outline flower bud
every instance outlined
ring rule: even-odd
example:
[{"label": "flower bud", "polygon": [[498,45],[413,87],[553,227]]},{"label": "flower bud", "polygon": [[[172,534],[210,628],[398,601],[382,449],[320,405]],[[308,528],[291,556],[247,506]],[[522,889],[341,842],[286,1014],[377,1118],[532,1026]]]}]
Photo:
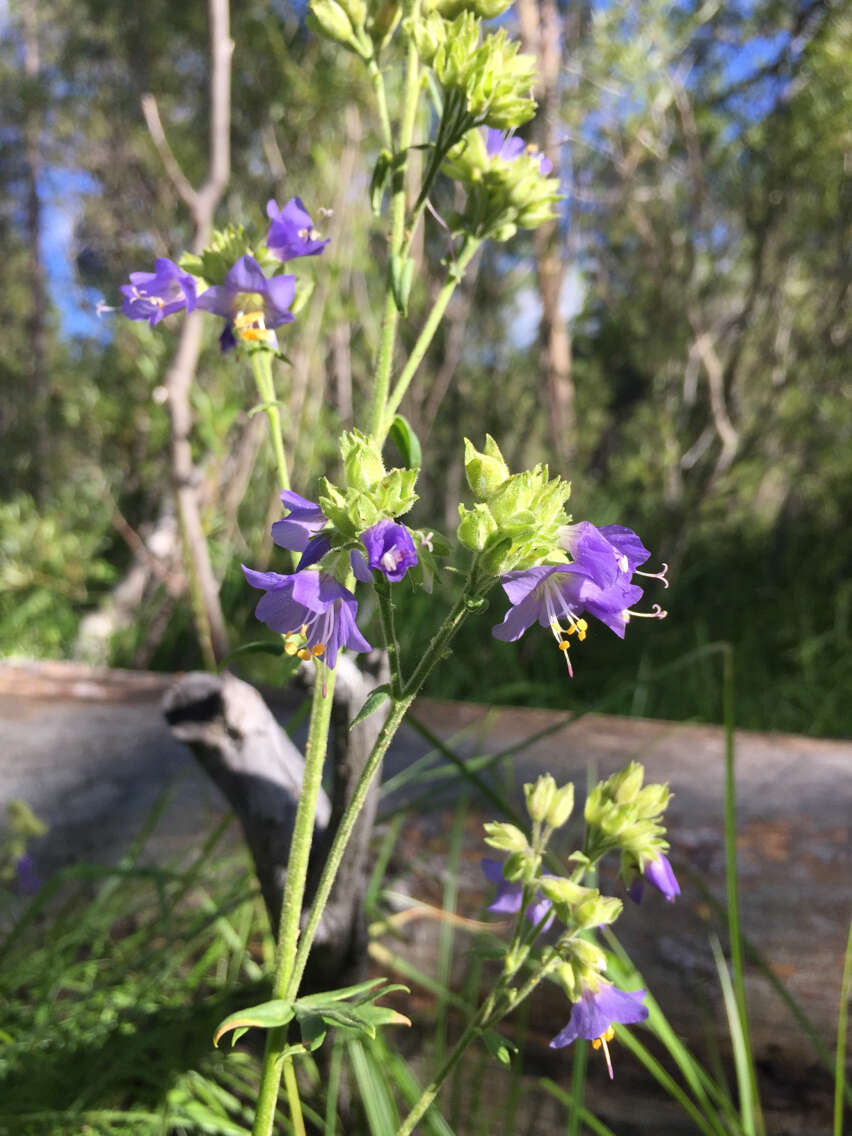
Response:
[{"label": "flower bud", "polygon": [[638,795],[635,801],[635,806],[639,816],[644,818],[656,816],[665,810],[672,795],[667,784],[654,783],[644,787]]},{"label": "flower bud", "polygon": [[545,774],[540,776],[535,783],[528,783],[524,785],[524,790],[528,814],[533,822],[540,823],[545,820],[556,792],[556,782],[550,774]]},{"label": "flower bud", "polygon": [[385,468],[378,448],[372,440],[357,430],[342,435],[340,445],[347,487],[364,490],[385,477]]},{"label": "flower bud", "polygon": [[569,1000],[574,1001],[576,994],[576,985],[573,967],[568,963],[563,963],[556,969],[556,977],[560,984],[563,988]]},{"label": "flower bud", "polygon": [[606,967],[606,956],[598,945],[588,940],[574,937],[571,941],[570,947],[572,955],[577,961],[579,965],[585,969],[603,972]]},{"label": "flower bud", "polygon": [[550,803],[545,820],[548,825],[555,829],[562,827],[570,818],[574,805],[574,784],[570,782],[556,791]]},{"label": "flower bud", "polygon": [[[488,822],[484,825],[485,833],[485,843],[497,849],[514,853],[525,853],[530,849],[526,838],[519,828],[509,823],[496,822]],[[507,873],[504,868],[504,875],[509,878]]]},{"label": "flower bud", "polygon": [[[366,12],[363,3],[354,5],[356,17],[360,15],[360,23],[353,21],[345,7],[335,0],[311,0],[307,19],[308,25],[313,31],[347,47],[364,57],[364,46],[359,42],[355,33],[355,28],[362,25]],[[353,5],[349,3],[346,8],[352,9]]]},{"label": "flower bud", "polygon": [[610,777],[606,784],[609,794],[613,800],[619,804],[627,804],[633,802],[641,789],[644,778],[644,768],[640,762],[630,762],[624,769]]},{"label": "flower bud", "polygon": [[469,485],[475,497],[481,501],[487,500],[510,476],[510,471],[495,440],[487,434],[484,452],[477,451],[469,440],[465,438],[465,471]]},{"label": "flower bud", "polygon": [[596,890],[585,887],[565,878],[546,876],[541,880],[540,887],[543,895],[554,903],[570,907],[587,902],[598,894]]},{"label": "flower bud", "polygon": [[414,20],[410,18],[404,22],[403,27],[414,43],[420,60],[427,66],[431,66],[440,47],[445,43],[447,35],[447,26],[445,22],[437,12],[430,12],[425,19]]},{"label": "flower bud", "polygon": [[513,852],[507,858],[503,866],[504,877],[514,883],[531,884],[536,877],[540,866],[540,858],[533,853],[528,847],[526,850]]},{"label": "flower bud", "polygon": [[578,928],[594,927],[613,923],[618,917],[623,909],[622,901],[618,898],[597,895],[580,904],[575,910],[574,915]]},{"label": "flower bud", "polygon": [[478,503],[473,510],[466,509],[463,505],[459,505],[460,521],[457,532],[459,541],[466,547],[473,551],[480,551],[484,549],[489,536],[496,532],[497,525],[487,505]]}]

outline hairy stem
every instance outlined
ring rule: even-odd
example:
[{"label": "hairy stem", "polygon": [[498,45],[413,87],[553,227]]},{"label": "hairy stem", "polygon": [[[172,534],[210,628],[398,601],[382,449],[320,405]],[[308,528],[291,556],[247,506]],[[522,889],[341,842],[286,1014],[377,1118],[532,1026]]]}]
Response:
[{"label": "hairy stem", "polygon": [[259,397],[269,422],[271,438],[275,455],[278,477],[282,489],[290,489],[289,473],[283,444],[282,427],[279,405],[276,400],[272,371],[271,352],[261,349],[255,349],[251,355],[251,362]]},{"label": "hairy stem", "polygon": [[[335,672],[317,661],[311,720],[305,756],[303,782],[293,829],[276,954],[273,988],[273,998],[280,998],[290,984],[299,936],[299,932],[319,790],[327,747],[332,708]],[[286,1044],[287,1031],[284,1027],[268,1031],[253,1136],[272,1136],[275,1112],[282,1069],[281,1054]]]}]

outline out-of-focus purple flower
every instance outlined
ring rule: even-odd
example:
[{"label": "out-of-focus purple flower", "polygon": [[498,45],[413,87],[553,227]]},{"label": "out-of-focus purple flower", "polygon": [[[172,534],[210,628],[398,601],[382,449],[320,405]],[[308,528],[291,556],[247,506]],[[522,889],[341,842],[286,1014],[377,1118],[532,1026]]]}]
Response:
[{"label": "out-of-focus purple flower", "polygon": [[322,657],[331,669],[335,666],[339,650],[344,647],[358,653],[371,650],[371,646],[359,631],[355,622],[358,606],[355,596],[333,577],[321,571],[305,570],[289,575],[251,570],[243,566],[244,575],[252,587],[267,590],[256,607],[255,615],[275,632],[293,637],[284,648],[291,654],[297,654],[301,658]]},{"label": "out-of-focus purple flower", "polygon": [[293,197],[280,210],[275,199],[270,199],[267,205],[267,214],[271,222],[266,241],[269,251],[282,261],[304,256],[319,255],[329,242],[329,239],[322,239],[318,231],[314,228],[312,220],[299,197]]},{"label": "out-of-focus purple flower", "polygon": [[[482,858],[481,863],[482,870],[488,881],[497,885],[498,891],[494,900],[487,910],[499,914],[515,914],[520,910],[523,896],[523,884],[505,880],[502,862],[491,858]],[[536,927],[551,909],[552,903],[538,892],[527,907],[525,913],[527,920]],[[546,931],[552,924],[554,917],[552,914],[541,929]]]},{"label": "out-of-focus purple flower", "polygon": [[544,176],[550,175],[553,168],[552,163],[543,153],[539,153],[534,146],[528,145],[516,135],[508,134],[493,128],[488,128],[486,136],[486,150],[489,157],[495,157],[510,162],[515,160],[523,154],[527,153],[538,158],[539,172]]},{"label": "out-of-focus purple flower", "polygon": [[[675,898],[680,895],[681,891],[670,862],[664,854],[660,853],[654,860],[646,864],[642,875],[644,879],[659,891],[668,902],[674,902]],[[640,903],[644,892],[644,884],[642,876],[636,875],[627,891],[634,903]]]},{"label": "out-of-focus purple flower", "polygon": [[34,858],[26,853],[19,857],[15,865],[16,885],[18,893],[23,896],[33,896],[40,890],[41,880],[37,872]]},{"label": "out-of-focus purple flower", "polygon": [[418,564],[418,555],[411,534],[405,525],[386,518],[361,534],[361,540],[367,552],[367,564],[370,569],[381,571],[390,582],[397,582],[403,579],[408,569]]},{"label": "out-of-focus purple flower", "polygon": [[246,253],[230,268],[223,285],[213,285],[197,298],[197,307],[225,318],[226,326],[220,338],[220,345],[223,352],[235,347],[238,338],[244,341],[278,344],[273,330],[295,318],[289,309],[295,293],[295,276],[283,274],[267,278],[254,258]]},{"label": "out-of-focus purple flower", "polygon": [[123,294],[122,313],[132,320],[147,320],[152,328],[165,317],[185,308],[189,312],[195,308],[197,300],[195,279],[168,258],[158,258],[155,264],[155,272],[135,272],[130,274],[130,284],[121,286],[120,290]]},{"label": "out-of-focus purple flower", "polygon": [[602,983],[599,990],[584,989],[579,1000],[574,1003],[568,1025],[549,1042],[551,1048],[561,1048],[578,1039],[592,1040],[594,1049],[604,1046],[610,1078],[613,1074],[607,1044],[614,1036],[613,1023],[632,1024],[645,1020],[650,1012],[643,1003],[645,989],[629,992],[623,991],[608,983]]}]

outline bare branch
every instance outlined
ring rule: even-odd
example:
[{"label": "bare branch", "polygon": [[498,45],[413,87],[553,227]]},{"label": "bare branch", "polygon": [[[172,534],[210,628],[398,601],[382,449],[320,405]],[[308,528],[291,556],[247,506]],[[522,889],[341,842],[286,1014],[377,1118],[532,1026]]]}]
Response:
[{"label": "bare branch", "polygon": [[167,140],[160,116],[156,98],[151,92],[141,95],[141,108],[151,138],[157,150],[166,172],[180,198],[194,214],[198,201],[198,194],[182,170]]}]

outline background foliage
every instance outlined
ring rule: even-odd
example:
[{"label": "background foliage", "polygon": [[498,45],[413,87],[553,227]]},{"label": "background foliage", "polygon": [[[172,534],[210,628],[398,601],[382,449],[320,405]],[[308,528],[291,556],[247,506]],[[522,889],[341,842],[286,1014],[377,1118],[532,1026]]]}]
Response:
[{"label": "background foliage", "polygon": [[[561,313],[570,337],[566,390],[573,412],[566,429],[539,355],[542,250],[522,235],[508,247],[490,248],[454,302],[421,384],[404,406],[427,454],[416,523],[452,530],[463,483],[460,435],[495,434],[514,467],[545,458],[573,481],[574,518],[630,524],[673,570],[667,623],[632,627],[625,648],[597,634],[578,651],[573,684],[557,656],[532,635],[507,648],[474,624],[433,682],[433,694],[578,707],[609,695],[608,709],[681,718],[719,719],[719,692],[699,671],[665,672],[675,659],[711,641],[728,638],[737,646],[739,720],[743,725],[827,734],[847,733],[852,559],[845,520],[852,512],[852,408],[848,380],[851,18],[839,4],[739,0],[726,5],[621,0],[565,8],[565,41],[548,134],[565,192],[562,223],[553,238],[562,264]],[[203,179],[206,141],[207,34],[204,5],[113,6],[92,0],[17,0],[0,47],[0,89],[11,114],[0,136],[0,231],[7,260],[0,284],[0,426],[4,471],[0,516],[0,646],[4,653],[55,657],[76,654],[126,665],[183,668],[198,664],[173,516],[163,382],[176,334],[93,313],[99,297],[114,305],[127,274],[187,245],[191,224],[147,131],[139,99],[154,92],[171,148],[190,181]],[[218,219],[262,226],[266,197],[292,197],[334,210],[324,225],[335,241],[315,270],[316,292],[283,344],[293,363],[279,371],[297,488],[311,496],[338,431],[359,407],[377,342],[374,265],[383,259],[384,237],[371,220],[366,188],[378,145],[371,93],[358,66],[305,31],[302,7],[248,0],[231,13],[235,41],[231,180]],[[261,416],[250,417],[251,381],[220,360],[211,327],[194,394],[196,463],[203,472],[204,514],[234,642],[258,637],[238,561],[258,564],[274,555],[264,535],[277,513]],[[411,308],[420,311],[447,250],[442,228],[433,222],[414,252],[424,268]],[[438,617],[421,596],[404,634],[414,650]],[[439,214],[455,205],[439,185],[433,200]],[[498,623],[503,608],[496,593],[487,617]]]}]

